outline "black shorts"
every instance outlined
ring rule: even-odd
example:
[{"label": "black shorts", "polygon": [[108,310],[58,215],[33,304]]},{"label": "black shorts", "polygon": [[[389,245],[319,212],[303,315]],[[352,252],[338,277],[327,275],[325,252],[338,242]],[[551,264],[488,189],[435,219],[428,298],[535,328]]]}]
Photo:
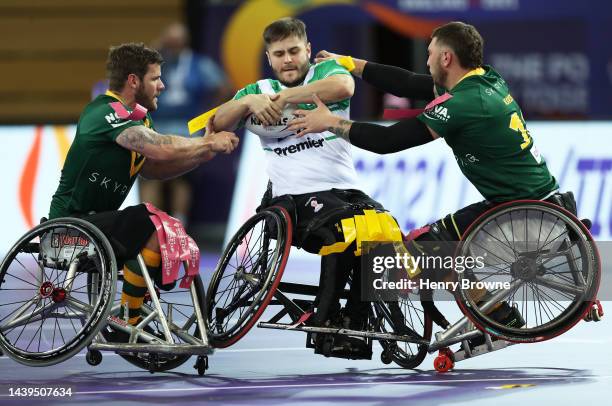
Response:
[{"label": "black shorts", "polygon": [[336,241],[344,241],[340,221],[345,218],[358,214],[363,214],[363,209],[375,209],[379,211],[384,211],[383,206],[361,191],[354,189],[330,189],[332,190],[295,195],[283,195],[267,201],[262,201],[262,208],[277,205],[285,208],[293,219],[293,245],[304,249],[309,252],[318,253],[322,246],[329,245],[332,241],[326,241],[323,235],[317,232],[322,228],[332,231],[330,238]]},{"label": "black shorts", "polygon": [[110,211],[93,214],[79,217],[95,225],[109,240],[119,264],[123,264],[127,260],[134,259],[145,246],[150,236],[154,233],[156,229],[149,217],[150,215],[143,203],[135,206],[129,206],[122,210]]},{"label": "black shorts", "polygon": [[[482,201],[470,205],[446,216],[437,222],[443,222],[447,230],[449,230],[453,236],[453,240],[458,241],[472,223],[481,215],[498,204],[487,201]],[[572,192],[556,193],[544,200],[562,207],[576,215],[576,203]],[[460,234],[457,236],[457,228]]]}]

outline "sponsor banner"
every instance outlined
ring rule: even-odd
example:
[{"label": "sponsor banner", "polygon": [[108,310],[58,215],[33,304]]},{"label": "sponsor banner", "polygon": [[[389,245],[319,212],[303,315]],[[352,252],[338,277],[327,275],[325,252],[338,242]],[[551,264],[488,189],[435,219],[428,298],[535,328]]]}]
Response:
[{"label": "sponsor banner", "polygon": [[[404,233],[433,221],[483,198],[461,173],[450,149],[443,140],[437,140],[426,145],[398,153],[384,156],[353,148],[353,158],[362,190],[383,204],[398,221]],[[612,240],[612,181],[608,173],[612,171],[612,152],[607,146],[612,128],[611,122],[531,122],[528,127],[538,149],[547,162],[550,170],[559,181],[562,191],[572,190],[576,197],[580,217],[592,219],[593,224],[592,232],[597,240]],[[256,135],[246,134],[243,140],[244,144],[226,235],[226,242],[249,217],[253,215],[265,190],[268,179],[265,170],[265,156]]]},{"label": "sponsor banner", "polygon": [[[0,136],[5,147],[0,151],[0,166],[4,176],[0,177],[0,186],[3,193],[2,206],[2,231],[0,235],[0,253],[5,253],[26,232],[39,223],[40,218],[48,215],[51,198],[57,187],[65,157],[68,151],[76,130],[76,126],[6,126],[0,128]],[[134,187],[128,196],[124,205],[131,205],[138,203],[137,187]]]}]

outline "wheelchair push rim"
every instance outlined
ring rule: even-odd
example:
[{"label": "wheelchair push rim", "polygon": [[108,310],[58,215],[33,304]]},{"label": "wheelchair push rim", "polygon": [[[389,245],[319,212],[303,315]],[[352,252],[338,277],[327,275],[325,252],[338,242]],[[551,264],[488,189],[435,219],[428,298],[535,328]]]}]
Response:
[{"label": "wheelchair push rim", "polygon": [[[9,357],[20,363],[31,366],[48,366],[64,361],[77,353],[93,339],[103,325],[110,310],[111,300],[115,293],[116,263],[111,245],[103,234],[93,225],[83,220],[74,218],[58,218],[39,225],[24,235],[11,249],[0,265],[0,346]],[[96,295],[92,303],[87,294],[90,273],[99,275]]]},{"label": "wheelchair push rim", "polygon": [[[560,335],[578,323],[590,309],[598,291],[601,267],[599,253],[591,235],[585,225],[567,210],[548,202],[523,200],[505,203],[490,209],[475,220],[464,234],[456,255],[465,256],[471,254],[474,249],[487,252],[482,242],[485,237],[492,246],[503,247],[497,254],[488,252],[496,264],[491,272],[480,273],[469,271],[457,276],[458,280],[482,281],[493,276],[510,284],[511,289],[500,289],[490,293],[497,298],[491,302],[505,300],[520,313],[525,325],[519,328],[504,325],[487,315],[494,310],[481,309],[482,304],[474,301],[469,289],[464,289],[461,282],[456,300],[463,313],[481,330],[507,341],[520,343],[545,341]],[[519,235],[526,235],[525,241],[516,240],[514,227]],[[537,232],[538,238],[529,240]],[[510,219],[510,233],[507,226]]]},{"label": "wheelchair push rim", "polygon": [[[210,283],[207,295],[207,310],[210,342],[214,346],[220,348],[228,347],[235,343],[247,333],[257,321],[271,300],[280,282],[290,252],[292,237],[292,223],[288,213],[283,207],[273,206],[262,211],[253,216],[237,231],[224,251]],[[259,236],[255,235],[259,230]]]},{"label": "wheelchair push rim", "polygon": [[[386,302],[378,301],[373,303],[374,308],[374,312],[381,321],[380,330],[384,332],[391,332],[400,335],[414,334],[415,337],[420,339],[431,340],[432,330],[432,320],[425,310],[418,306],[420,302],[414,301],[409,297],[399,298],[397,302]],[[380,342],[383,349],[383,353],[380,357],[394,362],[403,368],[412,369],[416,368],[422,363],[428,352],[428,345],[408,342],[402,342],[382,340]],[[392,312],[399,312],[403,320],[397,321]],[[396,321],[405,324],[401,329],[395,326]],[[407,327],[408,331],[404,331]]]}]

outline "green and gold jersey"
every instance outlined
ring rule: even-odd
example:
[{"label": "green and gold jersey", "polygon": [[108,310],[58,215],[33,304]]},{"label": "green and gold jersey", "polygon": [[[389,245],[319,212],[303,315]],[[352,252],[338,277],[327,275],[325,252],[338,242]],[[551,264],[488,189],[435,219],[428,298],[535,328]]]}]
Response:
[{"label": "green and gold jersey", "polygon": [[145,160],[144,156],[124,148],[115,142],[118,135],[125,129],[133,126],[142,125],[152,128],[152,121],[149,113],[143,120],[135,121],[121,119],[109,104],[120,99],[111,92],[99,96],[87,105],[80,117],[76,130],[76,134],[68,153],[61,174],[59,185],[52,199],[49,218],[116,210],[120,207],[130,190]]},{"label": "green and gold jersey", "polygon": [[452,149],[461,171],[486,199],[493,202],[501,202],[520,199],[542,199],[558,188],[557,182],[548,169],[544,159],[537,149],[524,121],[521,110],[510,94],[506,83],[500,75],[488,65],[471,71],[459,81],[449,93],[452,97],[424,111],[418,118],[445,140]]}]

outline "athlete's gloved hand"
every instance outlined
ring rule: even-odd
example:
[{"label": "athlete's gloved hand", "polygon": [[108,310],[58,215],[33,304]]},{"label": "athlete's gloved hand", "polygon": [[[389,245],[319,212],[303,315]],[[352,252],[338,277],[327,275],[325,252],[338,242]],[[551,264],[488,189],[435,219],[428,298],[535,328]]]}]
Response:
[{"label": "athlete's gloved hand", "polygon": [[278,94],[271,95],[263,94],[250,94],[243,98],[248,107],[250,112],[256,116],[264,125],[272,125],[280,120],[282,111],[282,109],[275,101],[279,98]]},{"label": "athlete's gloved hand", "polygon": [[334,124],[336,116],[334,116],[328,108],[319,98],[316,94],[313,94],[313,100],[317,107],[313,110],[303,110],[299,109],[294,111],[294,115],[298,116],[298,117],[290,121],[288,129],[294,131],[298,137],[311,133],[319,133],[325,131]]},{"label": "athlete's gloved hand", "polygon": [[332,59],[338,60],[339,59],[345,57],[345,56],[327,51],[325,50],[321,50],[316,54],[315,59],[315,63],[318,63]]},{"label": "athlete's gloved hand", "polygon": [[211,151],[215,153],[223,153],[228,154],[232,152],[237,146],[239,142],[238,137],[234,133],[225,131],[216,132],[214,128],[214,115],[208,120],[206,128],[206,132],[202,141],[210,143],[211,147]]}]

